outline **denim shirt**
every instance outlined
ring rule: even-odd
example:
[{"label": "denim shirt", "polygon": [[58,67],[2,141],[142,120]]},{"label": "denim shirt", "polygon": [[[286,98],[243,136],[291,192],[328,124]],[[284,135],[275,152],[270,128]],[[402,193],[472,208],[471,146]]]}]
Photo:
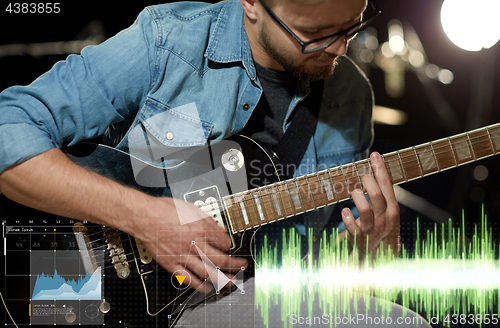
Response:
[{"label": "denim shirt", "polygon": [[[130,129],[117,147],[127,151],[131,140],[138,138],[135,127],[139,127],[148,134],[151,144],[172,147],[202,146],[206,141],[226,138],[243,129],[262,95],[262,88],[257,76],[243,22],[243,10],[239,0],[231,0],[213,4],[183,2],[147,7],[132,26],[99,45],[84,48],[80,55],[71,55],[64,61],[56,63],[52,69],[27,86],[17,86],[6,89],[0,95],[0,172],[47,150],[102,135],[111,124],[126,121],[132,122]],[[366,157],[372,142],[372,119],[373,94],[367,79],[350,59],[342,57],[332,76],[326,79],[317,128],[300,166],[295,174],[298,176],[333,167]],[[287,113],[287,120],[295,107],[309,92],[308,81],[300,81]],[[317,223],[317,216],[328,216],[331,208],[308,213]],[[167,166],[174,163],[162,163]]]}]

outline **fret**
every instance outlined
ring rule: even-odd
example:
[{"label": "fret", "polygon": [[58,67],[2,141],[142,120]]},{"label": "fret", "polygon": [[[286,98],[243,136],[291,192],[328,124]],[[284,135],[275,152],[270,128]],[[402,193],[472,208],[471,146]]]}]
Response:
[{"label": "fret", "polygon": [[251,219],[251,216],[248,215],[249,211],[247,212],[248,205],[246,203],[246,193],[243,193],[242,200],[242,202],[240,202],[240,207],[242,211],[244,219],[246,224],[245,227],[249,225],[249,223],[252,229],[255,228]]},{"label": "fret", "polygon": [[252,228],[256,228],[261,226],[256,207],[253,195],[252,195],[251,191],[247,191],[244,197],[244,202],[246,206],[247,212]]},{"label": "fret", "polygon": [[[282,216],[282,218],[286,218],[286,213],[284,205],[280,195],[278,194],[278,190],[276,186],[272,189],[272,195],[277,206],[276,208],[278,216]],[[281,213],[281,209],[283,209],[283,216]],[[279,203],[281,203],[281,207],[280,209]],[[278,199],[279,196],[279,201]]]},{"label": "fret", "polygon": [[[244,215],[242,210],[241,209],[237,199],[238,196],[236,196],[234,197],[235,201],[236,208],[237,208],[240,215],[240,219],[243,227],[243,230],[245,230],[247,229],[247,225],[249,225],[249,221],[248,223],[245,223],[245,215]],[[247,220],[248,222],[248,219]]]},{"label": "fret", "polygon": [[458,164],[457,160],[456,155],[453,149],[453,145],[452,145],[450,137],[447,138],[447,139],[449,143],[451,151],[452,151],[452,154],[455,162],[455,166],[458,166]]},{"label": "fret", "polygon": [[255,200],[253,196],[250,191],[247,194],[250,198],[254,212],[253,211],[254,216],[250,211],[250,207],[248,212],[250,215],[250,222],[252,222],[254,217],[256,219],[258,226],[261,227],[261,224],[258,215],[258,211],[257,209]]},{"label": "fret", "polygon": [[[302,208],[304,212],[309,208],[306,204],[305,193],[303,190],[303,184],[299,184],[299,179],[293,177],[292,188],[297,191],[295,195],[296,195],[295,201],[296,200],[298,199],[299,203],[299,208]],[[300,179],[304,179],[302,176]]]},{"label": "fret", "polygon": [[[394,153],[391,155],[386,155],[382,156],[383,159],[388,172],[391,178],[393,184],[396,184],[401,183],[406,181],[406,178],[404,174],[404,170],[400,161],[398,154]],[[371,170],[374,171],[369,160]]]},{"label": "fret", "polygon": [[352,197],[351,196],[350,193],[354,190],[359,188],[358,185],[358,179],[353,164],[349,164],[341,166],[341,169],[347,183],[348,198]]},{"label": "fret", "polygon": [[[373,176],[375,176],[374,173],[371,163],[371,160],[369,159],[367,159],[367,162],[369,166],[369,174]],[[385,164],[385,159],[382,155],[382,158]]]},{"label": "fret", "polygon": [[494,154],[496,154],[496,151],[494,146],[493,141],[491,137],[491,135],[488,128],[485,128],[490,142],[491,143],[491,147],[493,151]]},{"label": "fret", "polygon": [[440,172],[440,168],[436,155],[435,150],[433,144],[433,142],[430,142],[431,150],[434,157],[438,172],[439,170]]},{"label": "fret", "polygon": [[306,184],[308,188],[308,191],[309,189],[308,195],[310,195],[310,198],[312,202],[313,208],[313,209],[317,209],[317,207],[314,200],[314,194],[312,192],[310,184],[308,180],[307,174],[304,178],[305,178]]},{"label": "fret", "polygon": [[475,161],[477,160],[476,157],[472,144],[471,139],[469,133],[466,133],[467,137],[470,147],[474,160]]},{"label": "fret", "polygon": [[296,214],[293,203],[292,199],[291,194],[285,181],[280,184],[285,190],[279,190],[280,199],[285,203],[286,202],[281,196],[282,191],[285,191],[286,194],[290,205],[289,207],[292,211],[292,212],[289,216],[286,211],[288,207],[285,204],[284,209],[285,213],[287,217],[290,216],[295,216]]},{"label": "fret", "polygon": [[333,195],[335,196],[336,202],[339,202],[339,198],[338,195],[335,190],[335,185],[333,181],[332,174],[331,176],[331,171],[329,168],[328,172],[328,176],[329,180],[331,183],[330,188]]},{"label": "fret", "polygon": [[[278,200],[278,196],[279,198],[279,202],[275,202],[278,204],[278,206],[277,210],[279,215],[281,215],[281,210],[282,208],[283,209],[283,213],[282,217],[283,219],[287,217],[286,214],[285,208],[285,204],[283,204],[283,199],[281,199],[281,195],[278,192],[278,187],[275,186],[272,192],[273,192],[273,196],[276,201]],[[280,209],[279,205],[279,203],[281,203],[281,207]]]},{"label": "fret", "polygon": [[332,185],[333,189],[334,192],[337,197],[337,201],[339,202],[343,200],[348,199],[350,198],[350,194],[348,188],[347,180],[340,167],[336,167],[338,168],[331,169],[330,171],[333,183]]},{"label": "fret", "polygon": [[251,229],[255,228],[255,226],[253,220],[252,213],[250,212],[250,208],[248,205],[247,194],[248,196],[248,191],[244,191],[246,192],[243,192],[241,198],[240,207],[243,213],[243,218],[245,219],[246,227],[249,223]]},{"label": "fret", "polygon": [[412,147],[413,151],[414,151],[417,162],[418,167],[420,171],[420,175],[423,177],[424,176],[422,166],[420,162],[419,157],[416,151],[415,147]]},{"label": "fret", "polygon": [[236,194],[233,198],[234,198],[235,205],[238,210],[241,222],[243,226],[243,229],[246,230],[250,224],[249,220],[248,222],[248,217],[246,214],[246,210],[241,208],[242,204],[241,205],[242,198],[243,197],[238,195],[240,194]]},{"label": "fret", "polygon": [[[242,226],[240,230],[240,224],[239,224],[237,219],[236,212],[234,210],[233,203],[231,201],[231,197],[230,197],[226,200],[228,200],[231,208],[231,212],[233,213],[234,220],[235,226],[236,224],[236,230],[238,231],[242,231],[246,229]],[[240,223],[244,223],[242,222],[240,221]],[[241,215],[240,218],[241,220]]]},{"label": "fret", "polygon": [[290,195],[293,202],[294,214],[299,214],[302,212],[295,212],[295,210],[300,210],[304,208],[300,193],[299,189],[298,191],[298,186],[294,186],[297,184],[296,183],[295,179],[291,179],[294,181],[290,182],[292,185],[289,184],[289,182],[285,182]]},{"label": "fret", "polygon": [[400,151],[397,151],[397,153],[400,163],[401,167],[404,177],[405,181],[409,181],[408,180],[406,176],[406,173],[403,166],[403,162],[400,154]]},{"label": "fret", "polygon": [[454,150],[457,157],[457,161],[459,165],[462,164],[470,162],[473,158],[471,151],[469,142],[467,136],[462,136],[451,139],[453,147]]},{"label": "fret", "polygon": [[[267,190],[265,186],[264,186],[257,188],[257,192],[259,195],[260,200],[262,203],[263,208],[264,206],[264,215],[266,218],[266,222],[269,223],[274,222],[271,217],[271,221],[269,221],[269,208],[271,208],[271,213],[272,211],[274,215],[272,200],[267,193]],[[265,195],[261,192],[266,191]],[[266,203],[267,198],[270,201]],[[276,222],[276,217],[275,220]]]},{"label": "fret", "polygon": [[366,175],[372,175],[373,171],[369,159],[365,159],[354,163],[356,165],[358,174],[361,178]]},{"label": "fret", "polygon": [[297,192],[299,201],[299,205],[300,203],[302,207],[304,212],[306,211],[306,207],[302,196],[302,192],[300,187],[296,178],[293,178]]},{"label": "fret", "polygon": [[[236,219],[236,215],[231,201],[231,196],[224,198],[225,209],[230,222],[232,231],[235,232],[240,231],[240,229]],[[232,217],[229,213],[228,206],[232,213]]]},{"label": "fret", "polygon": [[306,180],[313,203],[313,206],[316,208],[322,207],[327,205],[323,190],[322,184],[319,178],[318,172],[314,172],[316,173],[307,174],[309,175],[305,176]]},{"label": "fret", "polygon": [[263,186],[263,187],[265,190],[267,198],[269,198],[269,202],[273,216],[274,216],[274,221],[271,222],[275,222],[278,221],[278,217],[275,210],[275,206],[278,206],[274,203],[272,195],[270,195],[269,189],[267,185]]},{"label": "fret", "polygon": [[340,168],[342,176],[344,180],[348,195],[348,199],[349,198],[352,196],[350,195],[351,191],[349,189],[349,187],[345,173],[341,164]]},{"label": "fret", "polygon": [[344,164],[345,168],[346,177],[349,183],[349,189],[351,192],[356,189],[362,189],[362,187],[360,184],[360,179],[358,175],[357,174],[355,162],[350,164],[345,165]]},{"label": "fret", "polygon": [[356,163],[353,163],[353,164],[356,174],[359,184],[360,188],[358,189],[364,190],[363,185],[361,181],[361,179],[358,172]]},{"label": "fret", "polygon": [[363,159],[365,160],[358,161],[354,163],[356,169],[357,175],[360,177],[359,182],[361,186],[361,189],[365,191],[364,186],[361,180],[363,176],[368,175],[372,175],[372,168],[369,159]]},{"label": "fret", "polygon": [[324,192],[324,186],[321,181],[320,178],[318,170],[316,173],[316,176],[318,184],[320,187],[321,194],[324,202],[325,207],[326,206],[328,205]]},{"label": "fret", "polygon": [[409,148],[406,150],[400,151],[402,162],[404,172],[405,170],[405,175],[407,179],[406,182],[423,176],[420,165],[418,162],[418,157],[416,153],[413,148]]},{"label": "fret", "polygon": [[[333,182],[329,168],[326,172],[327,176],[325,179],[324,174],[322,179],[324,191],[326,192],[327,204],[330,204],[338,202],[338,198],[334,192],[333,186]],[[328,202],[331,201],[334,200],[333,202]]]},{"label": "fret", "polygon": [[471,141],[471,144],[473,151],[476,160],[492,155],[495,153],[490,141],[486,130],[481,130],[483,131],[472,132],[468,135]]},{"label": "fret", "polygon": [[259,215],[261,219],[260,221],[262,225],[262,221],[265,220],[264,224],[268,224],[269,222],[267,218],[267,213],[265,213],[265,206],[263,211],[263,209],[264,203],[261,198],[260,191],[261,190],[257,189],[258,196],[255,198],[254,199],[256,206],[257,204],[257,209],[259,213]]},{"label": "fret", "polygon": [[422,146],[418,148],[414,147],[414,151],[416,152],[418,156],[417,157],[421,171],[424,175],[430,174],[436,172],[438,169],[437,161],[433,153],[433,150],[430,145],[428,146]]},{"label": "fret", "polygon": [[440,171],[456,166],[456,164],[454,156],[453,151],[450,144],[447,139],[441,139],[443,140],[437,141],[432,144],[435,151],[434,155],[435,155],[437,165]]},{"label": "fret", "polygon": [[492,141],[494,145],[495,149],[495,153],[500,150],[500,128],[498,125],[494,127],[493,126],[492,130],[495,129],[498,131],[492,131],[491,137],[493,141]]}]

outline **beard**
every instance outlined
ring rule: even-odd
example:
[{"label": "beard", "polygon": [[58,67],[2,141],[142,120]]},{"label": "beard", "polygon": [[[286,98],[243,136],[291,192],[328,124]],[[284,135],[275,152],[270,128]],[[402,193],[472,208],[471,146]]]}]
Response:
[{"label": "beard", "polygon": [[286,71],[291,72],[294,76],[311,81],[315,81],[324,79],[333,74],[334,70],[338,63],[338,56],[333,56],[324,52],[317,58],[320,60],[325,60],[335,58],[331,65],[323,66],[319,66],[312,68],[306,66],[307,60],[302,62],[297,61],[290,55],[279,50],[271,40],[268,32],[265,26],[261,27],[259,38],[262,46],[266,53],[279,63]]}]

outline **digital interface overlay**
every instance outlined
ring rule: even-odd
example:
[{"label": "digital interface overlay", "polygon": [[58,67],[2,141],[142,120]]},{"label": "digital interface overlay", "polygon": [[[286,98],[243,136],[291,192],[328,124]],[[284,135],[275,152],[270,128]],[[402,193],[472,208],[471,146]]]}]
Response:
[{"label": "digital interface overlay", "polygon": [[[67,223],[73,223],[67,220],[63,223],[58,220],[37,220],[36,224],[30,219],[2,220],[3,267],[2,286],[3,297],[10,313],[15,318],[17,326],[32,325],[102,325],[104,321],[103,309],[107,305],[102,297],[103,281],[100,267],[93,272],[86,271],[82,262],[79,249],[73,233],[73,227]],[[4,324],[12,325],[10,318],[6,315]]]}]

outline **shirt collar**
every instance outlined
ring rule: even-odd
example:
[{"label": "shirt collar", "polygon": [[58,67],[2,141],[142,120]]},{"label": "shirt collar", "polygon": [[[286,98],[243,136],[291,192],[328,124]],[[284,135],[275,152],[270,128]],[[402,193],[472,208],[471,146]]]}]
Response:
[{"label": "shirt collar", "polygon": [[241,61],[251,79],[255,80],[257,76],[252,57],[250,47],[243,22],[243,9],[239,0],[230,0],[222,9],[220,13],[209,42],[205,55],[210,60],[220,63],[227,63]]}]

